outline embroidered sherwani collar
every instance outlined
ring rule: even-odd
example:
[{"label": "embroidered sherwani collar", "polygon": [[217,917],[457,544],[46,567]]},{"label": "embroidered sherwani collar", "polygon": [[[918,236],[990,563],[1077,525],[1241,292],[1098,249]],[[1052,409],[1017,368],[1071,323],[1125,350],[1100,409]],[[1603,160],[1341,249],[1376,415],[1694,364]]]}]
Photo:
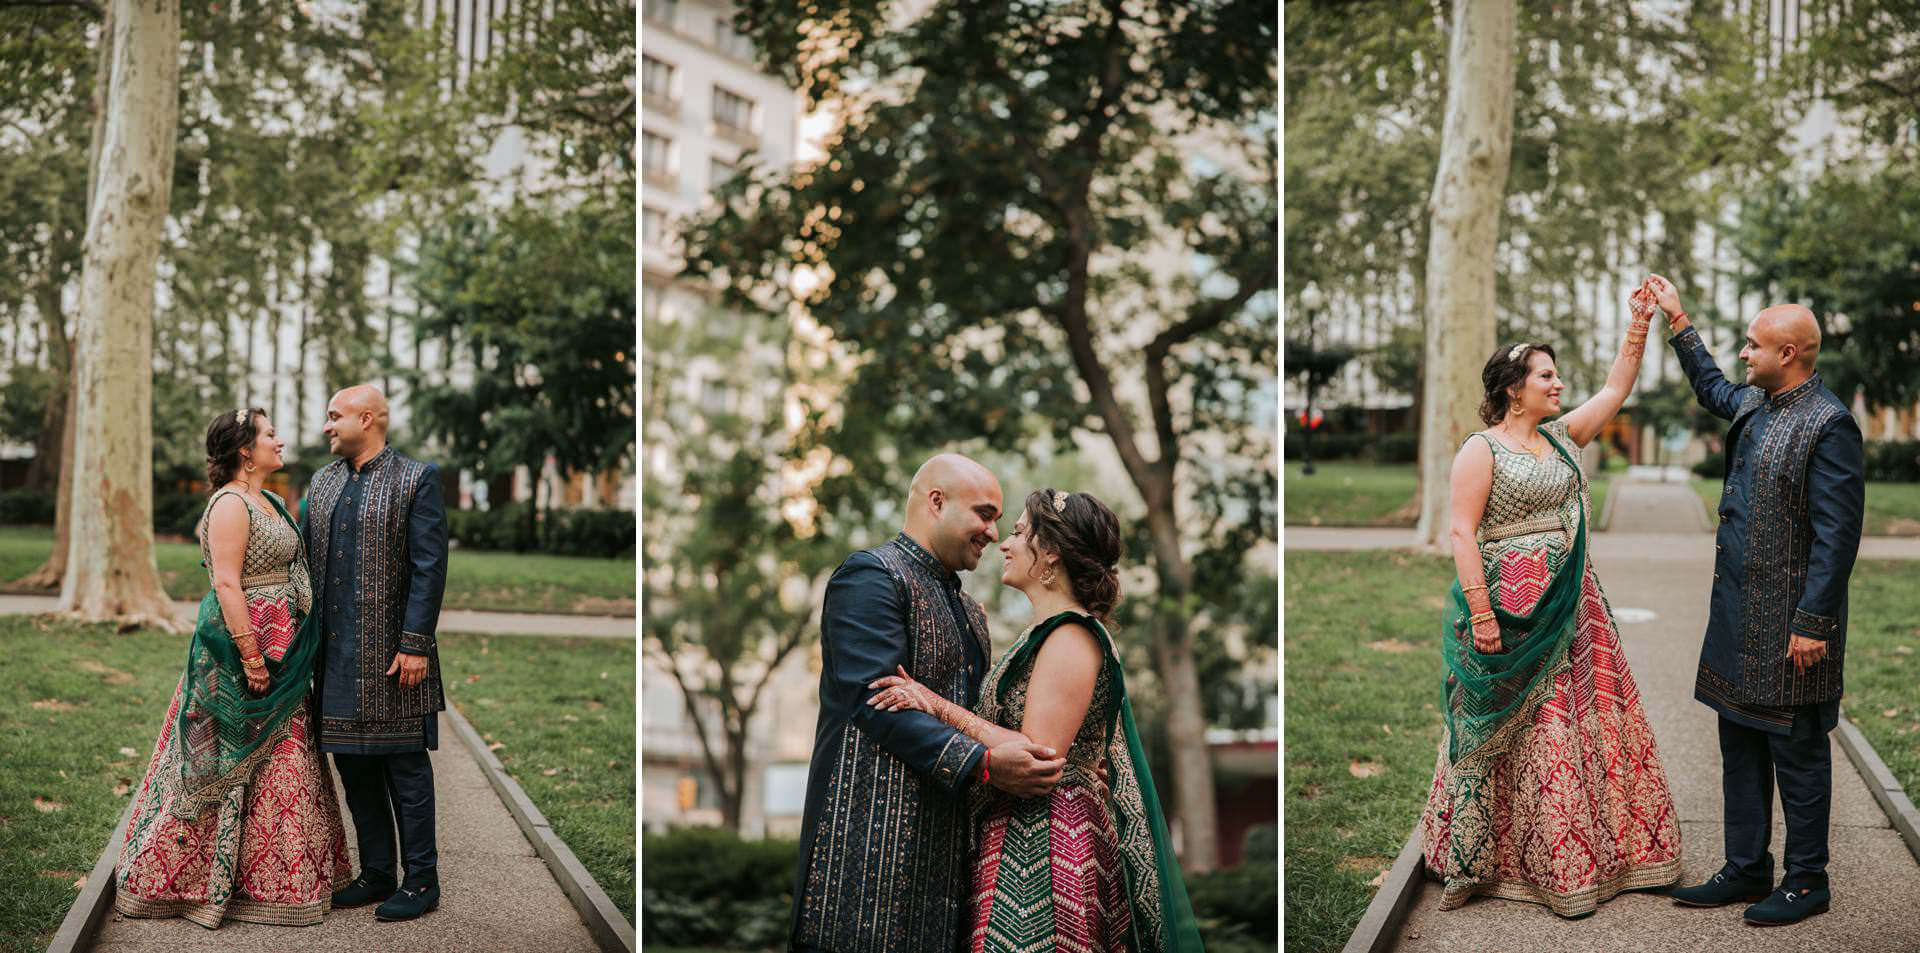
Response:
[{"label": "embroidered sherwani collar", "polygon": [[342,458],[346,470],[355,474],[366,474],[378,469],[397,455],[393,447],[389,444],[360,467],[356,468],[350,460]]},{"label": "embroidered sherwani collar", "polygon": [[957,574],[949,569],[932,554],[904,532],[896,536],[895,541],[913,560],[932,574],[944,585],[951,589],[960,589],[960,580]]},{"label": "embroidered sherwani collar", "polygon": [[1769,408],[1773,410],[1780,410],[1790,407],[1804,399],[1807,395],[1820,388],[1821,382],[1819,374],[1815,373],[1800,384],[1788,390],[1769,396],[1768,401]]}]

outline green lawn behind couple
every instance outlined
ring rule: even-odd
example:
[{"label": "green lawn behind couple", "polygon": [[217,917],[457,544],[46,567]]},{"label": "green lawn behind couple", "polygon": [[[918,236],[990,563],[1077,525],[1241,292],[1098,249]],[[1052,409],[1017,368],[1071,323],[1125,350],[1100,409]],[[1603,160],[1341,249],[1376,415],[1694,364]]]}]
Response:
[{"label": "green lawn behind couple", "polygon": [[[142,778],[164,711],[181,674],[188,638],[143,631],[120,636],[108,625],[82,625],[26,616],[0,616],[0,786],[0,901],[0,953],[28,953],[45,949]],[[635,915],[635,644],[624,640],[441,634],[440,651],[448,698],[471,721],[506,766],[631,923]],[[460,742],[444,735],[442,749]]]},{"label": "green lawn behind couple", "polygon": [[[611,559],[455,549],[451,550],[443,608],[541,613],[574,613],[631,616],[635,613],[636,559],[629,557]],[[197,543],[164,542],[156,544],[156,559],[166,591],[177,600],[199,600],[209,588]],[[38,568],[52,552],[52,531],[45,527],[0,527],[0,585],[12,583]]]},{"label": "green lawn behind couple", "polygon": [[[1442,667],[1438,651],[1444,592],[1454,578],[1450,559],[1395,551],[1328,553],[1288,551],[1285,578],[1285,818],[1285,949],[1305,953],[1338,950],[1345,942],[1421,813],[1442,733]],[[1920,561],[1861,561],[1851,583],[1845,709],[1910,794],[1920,793],[1920,699],[1913,691],[1920,665]]]},{"label": "green lawn behind couple", "polygon": [[[1339,461],[1315,464],[1316,474],[1303,476],[1299,462],[1287,462],[1284,490],[1284,525],[1303,527],[1413,527],[1417,519],[1416,493],[1418,484],[1417,469],[1411,464],[1383,465]],[[1920,483],[1871,482],[1867,483],[1863,532],[1870,536],[1920,536]],[[1710,519],[1715,510],[1722,490],[1722,480],[1694,477],[1689,481]],[[1599,474],[1590,485],[1595,518],[1605,513],[1605,503],[1615,472]]]}]

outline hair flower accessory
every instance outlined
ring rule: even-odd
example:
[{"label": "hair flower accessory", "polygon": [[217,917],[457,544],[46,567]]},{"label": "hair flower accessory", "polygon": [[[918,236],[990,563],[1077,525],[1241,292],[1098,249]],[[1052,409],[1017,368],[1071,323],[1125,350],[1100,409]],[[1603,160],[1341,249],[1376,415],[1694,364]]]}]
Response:
[{"label": "hair flower accessory", "polygon": [[245,425],[247,415],[245,407],[237,410],[234,416],[234,421],[236,425]]},{"label": "hair flower accessory", "polygon": [[1057,513],[1064,512],[1067,501],[1067,495],[1057,490],[1051,491],[1053,507]]},{"label": "hair flower accessory", "polygon": [[1507,359],[1511,362],[1519,359],[1520,355],[1530,346],[1525,342],[1521,342],[1510,349],[1507,355]]}]

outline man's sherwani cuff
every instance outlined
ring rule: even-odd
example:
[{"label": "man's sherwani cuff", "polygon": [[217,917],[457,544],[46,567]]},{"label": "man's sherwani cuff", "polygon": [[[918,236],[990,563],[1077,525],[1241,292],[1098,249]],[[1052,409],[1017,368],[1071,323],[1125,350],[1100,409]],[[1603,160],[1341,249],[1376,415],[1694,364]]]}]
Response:
[{"label": "man's sherwani cuff", "polygon": [[985,753],[985,746],[972,738],[956,731],[947,742],[936,761],[932,773],[935,780],[949,790],[956,790],[965,781],[981,755]]},{"label": "man's sherwani cuff", "polygon": [[1669,345],[1677,349],[1688,348],[1694,348],[1705,349],[1705,345],[1699,333],[1697,326],[1690,325],[1676,334],[1671,335],[1668,340]]},{"label": "man's sherwani cuff", "polygon": [[1797,607],[1793,614],[1790,627],[1793,634],[1824,642],[1839,631],[1839,620],[1835,617],[1819,615]]},{"label": "man's sherwani cuff", "polygon": [[434,636],[407,631],[402,631],[398,651],[405,654],[420,655],[428,655],[432,652],[435,642]]}]

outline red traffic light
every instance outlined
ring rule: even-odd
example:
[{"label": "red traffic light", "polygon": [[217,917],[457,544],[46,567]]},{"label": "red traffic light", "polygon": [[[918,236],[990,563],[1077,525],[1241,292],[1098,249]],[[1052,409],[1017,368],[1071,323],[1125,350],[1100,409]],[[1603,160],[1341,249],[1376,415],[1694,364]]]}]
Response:
[{"label": "red traffic light", "polygon": [[1296,419],[1302,428],[1311,431],[1320,429],[1325,421],[1324,415],[1318,411],[1309,412],[1304,410],[1296,414]]}]

